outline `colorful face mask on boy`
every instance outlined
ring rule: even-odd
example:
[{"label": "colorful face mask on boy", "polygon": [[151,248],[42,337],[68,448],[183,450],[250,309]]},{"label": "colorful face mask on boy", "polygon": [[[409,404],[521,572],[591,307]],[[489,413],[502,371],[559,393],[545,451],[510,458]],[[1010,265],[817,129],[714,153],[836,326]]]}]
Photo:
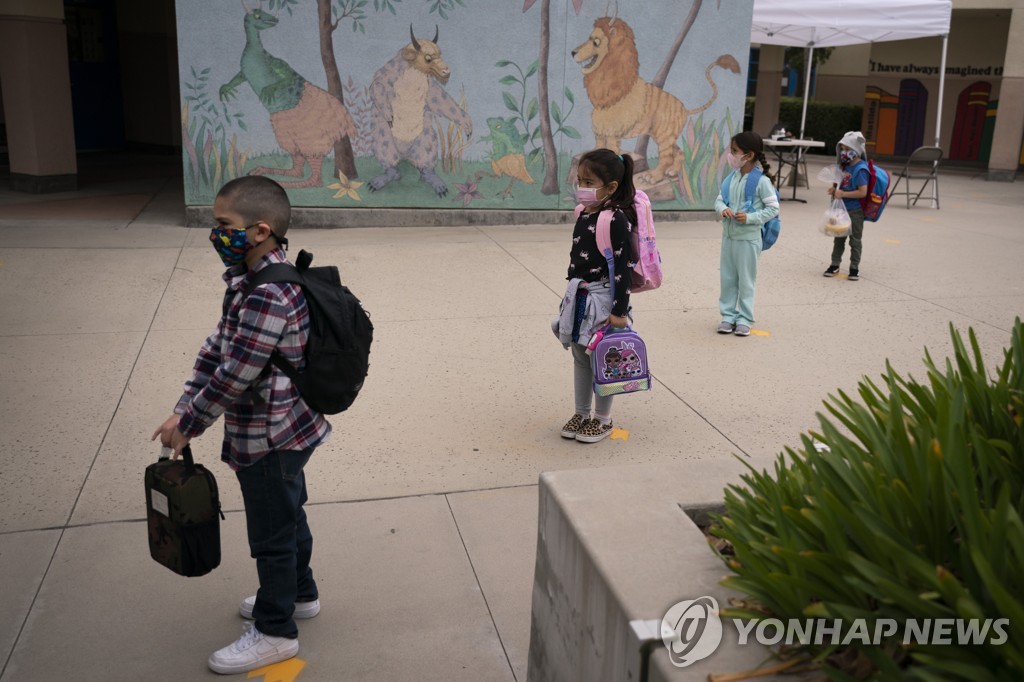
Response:
[{"label": "colorful face mask on boy", "polygon": [[210,240],[215,250],[225,266],[230,267],[237,265],[244,261],[246,253],[254,247],[247,239],[247,228],[239,230],[217,226],[211,229]]},{"label": "colorful face mask on boy", "polygon": [[850,150],[840,150],[840,160],[843,165],[849,165],[857,155],[856,151]]}]

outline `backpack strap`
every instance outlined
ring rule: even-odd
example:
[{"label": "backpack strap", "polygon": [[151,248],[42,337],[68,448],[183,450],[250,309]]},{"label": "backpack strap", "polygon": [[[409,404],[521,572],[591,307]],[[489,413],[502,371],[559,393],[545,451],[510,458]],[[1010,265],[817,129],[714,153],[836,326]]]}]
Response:
[{"label": "backpack strap", "polygon": [[[271,283],[292,283],[300,285],[304,284],[302,276],[297,268],[289,263],[272,263],[254,274],[243,290],[243,297],[247,298],[255,288],[261,285]],[[271,353],[270,362],[284,373],[294,382],[299,375],[297,368],[290,362],[275,348]]]},{"label": "backpack strap", "polygon": [[[745,201],[752,203],[756,193],[756,187],[764,173],[759,168],[754,167],[748,175],[745,187]],[[721,194],[723,201],[727,207],[732,208],[729,204],[729,187],[733,177],[737,171],[733,170],[722,180]]]},{"label": "backpack strap", "polygon": [[736,171],[732,171],[724,177],[722,183],[721,190],[721,194],[723,201],[728,208],[729,206],[729,186],[734,175]]},{"label": "backpack strap", "polygon": [[752,206],[756,193],[757,186],[763,174],[763,173],[760,169],[755,167],[748,175],[745,188],[745,201]]},{"label": "backpack strap", "polygon": [[289,263],[272,263],[254,274],[245,287],[243,291],[243,296],[248,297],[256,287],[264,284],[273,283],[293,283],[301,285],[304,283],[301,275],[296,267]]},{"label": "backpack strap", "polygon": [[874,191],[875,184],[877,179],[875,165],[871,159],[866,159],[868,173],[867,194],[859,200],[863,209],[867,204],[870,196]]},{"label": "backpack strap", "polygon": [[609,282],[614,296],[615,277],[614,266],[614,253],[610,238],[610,233],[613,211],[611,210],[601,210],[598,217],[595,234],[599,251],[600,251],[607,261],[609,274]]}]

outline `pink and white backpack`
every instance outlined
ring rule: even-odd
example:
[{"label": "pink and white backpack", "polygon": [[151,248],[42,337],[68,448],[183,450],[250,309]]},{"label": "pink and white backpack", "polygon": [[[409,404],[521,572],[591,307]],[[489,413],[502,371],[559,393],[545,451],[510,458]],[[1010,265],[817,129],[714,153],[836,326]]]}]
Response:
[{"label": "pink and white backpack", "polygon": [[[631,272],[632,279],[630,289],[632,294],[658,289],[663,279],[661,264],[661,257],[656,244],[656,236],[650,199],[642,190],[635,190],[634,206],[638,223],[630,233],[631,244],[633,253],[637,260]],[[610,281],[614,282],[613,250],[610,240],[611,210],[602,210],[598,218],[596,236],[598,247],[608,263]],[[584,209],[582,204],[576,207],[575,212],[577,219]]]}]

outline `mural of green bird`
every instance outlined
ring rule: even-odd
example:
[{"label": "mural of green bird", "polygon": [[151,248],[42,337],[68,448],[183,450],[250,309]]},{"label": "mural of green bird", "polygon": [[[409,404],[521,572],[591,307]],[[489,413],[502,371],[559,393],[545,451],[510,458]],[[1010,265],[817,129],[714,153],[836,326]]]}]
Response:
[{"label": "mural of green bird", "polygon": [[346,107],[326,91],[312,84],[295,71],[283,60],[270,54],[262,45],[259,33],[277,25],[278,19],[261,9],[250,9],[242,0],[247,14],[244,19],[246,43],[241,56],[239,73],[219,89],[219,97],[225,102],[236,96],[236,89],[247,81],[270,115],[271,126],[281,148],[291,156],[292,168],[253,167],[249,175],[279,175],[303,178],[307,161],[311,169],[309,178],[280,184],[284,187],[321,187],[321,166],[324,156],[332,149],[335,142],[346,136],[354,136],[358,130]]},{"label": "mural of green bird", "polygon": [[[536,184],[527,169],[524,152],[524,143],[522,135],[518,130],[515,124],[515,120],[510,118],[492,117],[487,119],[489,135],[483,138],[491,141],[492,147],[490,156],[492,168],[492,177],[499,178],[503,176],[510,177],[509,185],[498,195],[503,198],[511,197],[513,184],[518,180],[526,184]],[[477,172],[477,180],[485,172]]]}]

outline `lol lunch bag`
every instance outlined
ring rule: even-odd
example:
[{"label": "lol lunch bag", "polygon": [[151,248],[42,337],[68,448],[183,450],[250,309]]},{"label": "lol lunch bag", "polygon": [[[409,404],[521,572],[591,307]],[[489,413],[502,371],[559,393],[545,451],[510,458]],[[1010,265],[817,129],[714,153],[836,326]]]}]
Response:
[{"label": "lol lunch bag", "polygon": [[591,354],[594,373],[594,392],[600,396],[606,396],[650,390],[651,384],[645,343],[637,333],[630,328],[621,331],[613,330],[609,326],[595,333],[587,350]]},{"label": "lol lunch bag", "polygon": [[185,446],[181,460],[172,460],[167,457],[170,449],[165,449],[159,461],[148,466],[145,471],[145,483],[149,545],[152,558],[179,575],[192,577],[206,575],[220,564],[221,556],[219,521],[223,518],[215,477],[202,464],[195,464],[190,447]]}]

